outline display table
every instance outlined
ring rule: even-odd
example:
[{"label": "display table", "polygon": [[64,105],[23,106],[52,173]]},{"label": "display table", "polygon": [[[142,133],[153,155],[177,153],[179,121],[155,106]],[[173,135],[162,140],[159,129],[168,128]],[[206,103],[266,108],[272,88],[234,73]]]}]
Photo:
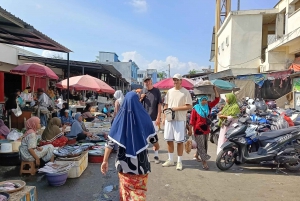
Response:
[{"label": "display table", "polygon": [[88,165],[88,151],[84,151],[79,158],[74,159],[70,158],[70,160],[64,160],[58,159],[57,158],[56,163],[60,165],[64,165],[72,161],[75,162],[74,166],[72,167],[68,173],[68,178],[77,178],[81,176],[81,175],[87,167]]},{"label": "display table", "polygon": [[37,196],[36,187],[34,186],[25,186],[22,190],[12,193],[10,193],[10,197],[9,201],[37,201]]},{"label": "display table", "polygon": [[82,112],[84,110],[85,106],[77,105],[70,105],[69,109],[70,107],[70,109],[73,113]]},{"label": "display table", "polygon": [[12,111],[10,117],[12,118],[10,119],[11,123],[11,128],[15,128],[19,130],[23,130],[21,129],[25,128],[24,121],[24,117],[27,121],[32,115],[32,111],[22,111],[22,115],[18,117],[15,116],[13,112]]}]

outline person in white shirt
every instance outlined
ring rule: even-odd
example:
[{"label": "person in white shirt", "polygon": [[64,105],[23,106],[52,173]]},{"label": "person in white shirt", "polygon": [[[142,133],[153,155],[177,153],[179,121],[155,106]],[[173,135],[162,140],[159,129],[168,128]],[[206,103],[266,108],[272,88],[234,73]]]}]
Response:
[{"label": "person in white shirt", "polygon": [[186,115],[188,110],[192,108],[192,99],[190,94],[188,90],[182,87],[182,76],[179,74],[175,74],[173,77],[174,87],[168,91],[165,97],[165,102],[164,110],[169,108],[175,111],[175,118],[171,121],[165,120],[164,137],[168,144],[168,156],[169,156],[168,160],[161,165],[164,167],[174,166],[173,154],[174,152],[174,140],[177,144],[177,149],[178,159],[176,169],[178,170],[182,170],[182,162],[181,158],[183,154],[184,143],[186,139]]}]

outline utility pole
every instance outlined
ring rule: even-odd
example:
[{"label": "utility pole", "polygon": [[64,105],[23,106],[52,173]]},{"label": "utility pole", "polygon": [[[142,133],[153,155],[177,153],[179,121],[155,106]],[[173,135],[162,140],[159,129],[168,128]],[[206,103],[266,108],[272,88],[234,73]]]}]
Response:
[{"label": "utility pole", "polygon": [[170,64],[168,64],[168,66],[169,78],[171,77],[170,74]]}]

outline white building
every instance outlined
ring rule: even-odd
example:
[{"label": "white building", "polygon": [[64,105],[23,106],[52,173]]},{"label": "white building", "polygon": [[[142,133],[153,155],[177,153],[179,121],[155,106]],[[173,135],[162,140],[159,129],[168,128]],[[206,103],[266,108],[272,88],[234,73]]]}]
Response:
[{"label": "white building", "polygon": [[[240,74],[247,74],[270,71],[287,69],[295,58],[295,54],[300,52],[300,0],[281,0],[273,9],[265,10],[231,11],[217,33],[218,41],[218,59],[217,72],[226,71],[230,70],[233,75]],[[212,56],[211,61],[214,61],[214,50],[212,50]]]}]

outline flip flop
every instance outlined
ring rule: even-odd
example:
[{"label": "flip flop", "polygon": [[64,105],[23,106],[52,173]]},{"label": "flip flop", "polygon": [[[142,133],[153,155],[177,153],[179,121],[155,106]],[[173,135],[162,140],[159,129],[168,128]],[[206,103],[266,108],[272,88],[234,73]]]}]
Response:
[{"label": "flip flop", "polygon": [[197,158],[195,154],[193,160],[196,160],[198,162],[202,162],[202,161],[198,156]]},{"label": "flip flop", "polygon": [[209,168],[207,164],[206,165],[202,165],[202,168],[205,170],[209,170]]}]

